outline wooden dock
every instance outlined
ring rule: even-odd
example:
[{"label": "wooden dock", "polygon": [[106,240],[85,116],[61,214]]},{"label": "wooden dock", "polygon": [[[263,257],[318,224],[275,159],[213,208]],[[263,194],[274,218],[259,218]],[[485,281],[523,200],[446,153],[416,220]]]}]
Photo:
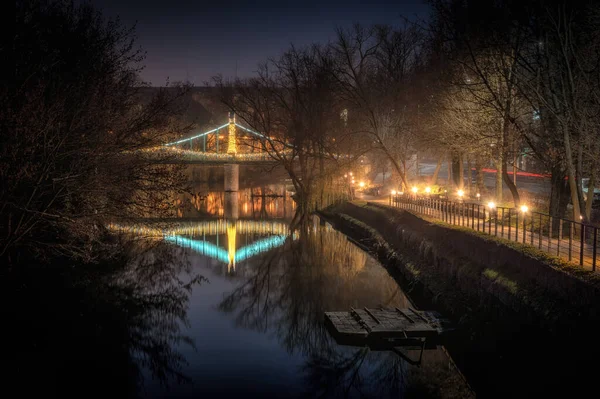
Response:
[{"label": "wooden dock", "polygon": [[418,346],[423,347],[425,343],[432,344],[437,343],[438,339],[447,329],[445,322],[436,312],[424,311],[418,311],[411,308],[404,309],[394,308],[366,308],[360,309],[352,309],[348,312],[325,312],[325,323],[331,334],[338,343],[343,345],[364,346],[383,349],[401,346]]}]

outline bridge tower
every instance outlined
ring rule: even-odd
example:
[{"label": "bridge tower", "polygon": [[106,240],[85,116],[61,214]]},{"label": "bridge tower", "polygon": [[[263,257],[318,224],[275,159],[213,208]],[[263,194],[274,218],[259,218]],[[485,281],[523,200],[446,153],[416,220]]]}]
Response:
[{"label": "bridge tower", "polygon": [[228,143],[227,154],[234,155],[237,153],[236,142],[236,135],[235,116],[234,112],[230,112],[229,115],[228,138]]}]

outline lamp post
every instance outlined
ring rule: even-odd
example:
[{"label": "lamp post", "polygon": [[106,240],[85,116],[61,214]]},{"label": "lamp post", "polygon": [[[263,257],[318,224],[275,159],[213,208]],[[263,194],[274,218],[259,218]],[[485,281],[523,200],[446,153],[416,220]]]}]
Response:
[{"label": "lamp post", "polygon": [[411,191],[413,192],[413,201],[415,208],[417,205],[417,196],[418,188],[415,186],[413,186]]},{"label": "lamp post", "polygon": [[[489,212],[489,232],[491,236],[491,226],[492,212],[496,207],[495,203],[492,201],[491,200],[488,204]],[[496,225],[497,227],[497,222]]]}]

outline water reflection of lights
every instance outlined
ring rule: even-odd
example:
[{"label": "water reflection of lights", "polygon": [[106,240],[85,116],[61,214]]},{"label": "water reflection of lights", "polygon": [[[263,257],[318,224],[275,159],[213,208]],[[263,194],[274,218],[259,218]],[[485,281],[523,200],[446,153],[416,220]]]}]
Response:
[{"label": "water reflection of lights", "polygon": [[[145,224],[135,224],[129,225],[111,224],[107,227],[113,231],[117,231],[153,237],[159,237],[177,235],[196,236],[204,234],[213,235],[227,233],[227,227],[234,222],[223,219],[219,219],[209,221],[177,223],[175,227],[157,228],[155,223]],[[255,220],[237,220],[235,223],[236,231],[241,234],[275,234],[286,235],[290,233],[288,224],[277,221]]]}]

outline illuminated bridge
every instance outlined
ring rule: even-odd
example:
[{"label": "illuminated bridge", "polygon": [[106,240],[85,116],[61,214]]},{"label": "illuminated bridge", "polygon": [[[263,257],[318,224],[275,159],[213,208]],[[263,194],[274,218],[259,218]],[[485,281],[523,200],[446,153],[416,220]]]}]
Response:
[{"label": "illuminated bridge", "polygon": [[[159,147],[155,147],[145,150],[151,153],[170,155],[175,155],[175,161],[170,162],[193,164],[237,164],[242,163],[247,164],[276,162],[273,158],[259,146],[260,152],[245,152],[239,151],[240,140],[247,143],[246,147],[253,151],[258,147],[251,144],[251,140],[262,142],[269,141],[272,146],[281,146],[280,150],[285,152],[287,146],[291,150],[291,145],[275,143],[271,138],[236,123],[234,114],[230,113],[228,123],[205,132],[190,137],[167,143]],[[227,129],[227,137],[225,148],[221,142],[221,131]],[[238,127],[247,134],[243,137],[238,137],[237,131]]]},{"label": "illuminated bridge", "polygon": [[[131,225],[126,226],[112,223],[109,228],[114,231],[119,231],[149,237],[161,238],[167,242],[189,249],[228,265],[228,272],[235,271],[236,264],[259,254],[281,246],[290,237],[296,240],[297,234],[290,232],[288,225],[279,221],[253,220],[232,220],[221,219],[196,222],[178,223],[176,226],[161,228],[152,223]],[[237,249],[236,239],[238,234],[268,234],[269,236],[261,238],[254,242]],[[196,239],[193,237],[205,237],[206,235],[213,236],[226,235],[226,249],[219,246],[205,240]]]}]

